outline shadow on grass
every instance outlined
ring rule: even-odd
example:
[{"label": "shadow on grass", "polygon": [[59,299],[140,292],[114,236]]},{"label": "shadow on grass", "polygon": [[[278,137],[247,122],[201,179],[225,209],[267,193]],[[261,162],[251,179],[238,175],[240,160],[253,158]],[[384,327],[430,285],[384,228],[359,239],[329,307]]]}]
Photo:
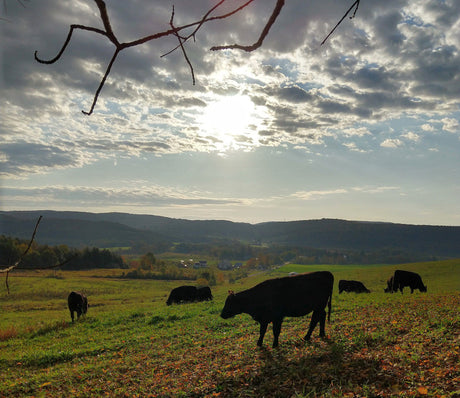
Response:
[{"label": "shadow on grass", "polygon": [[[372,392],[390,388],[398,383],[397,377],[386,373],[381,370],[380,360],[359,357],[346,351],[342,344],[331,341],[326,341],[327,347],[322,353],[293,355],[292,347],[288,347],[276,349],[261,348],[259,353],[260,367],[251,372],[238,375],[230,375],[221,377],[216,380],[216,384],[221,397],[240,396],[300,397],[332,396],[337,397],[355,391],[360,391],[360,396],[373,397],[379,397],[378,393]],[[293,345],[300,347],[300,342]]]}]

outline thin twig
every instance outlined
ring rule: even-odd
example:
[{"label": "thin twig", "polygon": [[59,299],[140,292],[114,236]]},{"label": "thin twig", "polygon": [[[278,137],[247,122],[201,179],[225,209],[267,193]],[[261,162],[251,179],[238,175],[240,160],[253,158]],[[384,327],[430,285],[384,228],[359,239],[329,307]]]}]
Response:
[{"label": "thin twig", "polygon": [[[179,44],[185,59],[188,64],[191,71],[192,79],[192,84],[195,85],[195,79],[194,70],[192,65],[189,59],[183,44],[183,38],[176,31],[175,35],[177,38],[179,42]],[[173,21],[175,13],[174,5],[172,11],[172,12],[170,20],[170,25],[173,30],[175,30],[176,29],[173,22]]]},{"label": "thin twig", "polygon": [[262,46],[263,41],[268,34],[272,26],[276,20],[280,13],[285,3],[285,0],[278,0],[273,11],[259,38],[254,44],[247,46],[236,44],[231,45],[215,46],[210,49],[211,51],[215,51],[227,49],[238,49],[243,50],[247,52],[251,52],[257,49]]},{"label": "thin twig", "polygon": [[350,18],[350,19],[354,18],[358,9],[360,2],[360,0],[356,0],[353,4],[346,12],[343,16],[335,26],[321,43],[320,45],[323,45],[333,33],[336,29],[342,22],[351,11],[354,7],[356,7],[353,14]]},{"label": "thin twig", "polygon": [[55,265],[43,267],[24,267],[18,266],[17,269],[26,270],[44,270],[56,268],[59,268],[65,265],[71,261],[72,260],[79,256],[79,254],[74,254],[74,255],[60,263]]},{"label": "thin twig", "polygon": [[111,60],[108,65],[105,73],[101,81],[93,99],[93,102],[89,111],[90,112],[87,112],[82,110],[82,113],[86,115],[91,115],[94,109],[100,93],[111,70],[116,58],[121,50],[117,48]]},{"label": "thin twig", "polygon": [[23,253],[15,263],[7,268],[0,270],[0,273],[6,273],[6,277],[5,281],[8,295],[10,293],[9,288],[8,280],[9,272],[11,271],[19,265],[22,261],[30,249],[34,240],[38,227],[39,224],[42,218],[42,216],[41,215],[38,219],[36,224],[31,238],[27,247]]},{"label": "thin twig", "polygon": [[94,32],[108,37],[108,35],[103,31],[99,29],[82,25],[78,25],[74,24],[70,26],[70,27],[68,35],[61,49],[55,57],[49,60],[44,60],[38,57],[37,53],[39,52],[35,50],[34,56],[35,60],[40,63],[45,64],[52,64],[56,62],[56,61],[60,59],[71,39],[74,30],[77,29],[85,30]]}]

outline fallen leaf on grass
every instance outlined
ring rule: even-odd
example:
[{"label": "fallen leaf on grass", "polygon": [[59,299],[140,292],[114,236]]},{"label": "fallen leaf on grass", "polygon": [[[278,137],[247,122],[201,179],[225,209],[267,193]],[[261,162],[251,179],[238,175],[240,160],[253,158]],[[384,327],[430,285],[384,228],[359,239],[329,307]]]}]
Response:
[{"label": "fallen leaf on grass", "polygon": [[428,393],[428,389],[426,387],[420,386],[422,387],[418,387],[417,391],[422,395],[427,395]]},{"label": "fallen leaf on grass", "polygon": [[46,382],[41,385],[40,386],[41,388],[46,386],[51,385],[51,382]]}]

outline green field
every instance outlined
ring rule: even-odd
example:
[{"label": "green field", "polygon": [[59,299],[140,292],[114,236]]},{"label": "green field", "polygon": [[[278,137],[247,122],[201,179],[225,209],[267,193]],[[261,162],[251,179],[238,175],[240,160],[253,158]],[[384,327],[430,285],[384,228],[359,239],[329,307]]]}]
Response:
[{"label": "green field", "polygon": [[[215,299],[211,302],[165,306],[169,291],[181,281],[123,280],[113,278],[114,271],[60,272],[12,273],[9,278],[10,292],[8,296],[3,281],[0,288],[0,397],[28,396],[43,397],[97,396],[226,397],[407,397],[451,397],[460,395],[459,345],[460,327],[460,259],[440,262],[409,264],[394,266],[313,266],[287,265],[269,272],[258,272],[236,283],[212,287]],[[246,314],[225,321],[219,317],[228,289],[240,291],[268,278],[285,275],[292,271],[303,272],[329,269],[335,276],[332,319],[326,326],[327,339],[320,340],[316,329],[309,344],[303,341],[309,317],[284,319],[279,348],[271,349],[272,335],[269,327],[263,348],[257,348],[258,325]],[[419,272],[429,292],[411,294],[407,287],[403,295],[383,293],[387,278],[398,268]],[[72,324],[66,302],[67,295],[72,289],[87,293],[90,306],[87,316]],[[338,279],[359,279],[373,292],[369,294],[338,293]]]}]

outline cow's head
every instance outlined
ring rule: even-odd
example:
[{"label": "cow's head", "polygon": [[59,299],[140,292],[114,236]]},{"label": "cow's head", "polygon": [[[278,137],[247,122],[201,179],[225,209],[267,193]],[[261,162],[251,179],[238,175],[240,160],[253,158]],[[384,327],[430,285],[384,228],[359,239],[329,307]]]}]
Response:
[{"label": "cow's head", "polygon": [[241,313],[243,309],[240,309],[240,304],[238,299],[233,291],[228,291],[229,294],[227,298],[223,309],[220,315],[223,319],[227,319]]},{"label": "cow's head", "polygon": [[87,313],[88,307],[89,307],[87,298],[84,296],[83,295],[82,309],[82,313],[85,314]]}]

